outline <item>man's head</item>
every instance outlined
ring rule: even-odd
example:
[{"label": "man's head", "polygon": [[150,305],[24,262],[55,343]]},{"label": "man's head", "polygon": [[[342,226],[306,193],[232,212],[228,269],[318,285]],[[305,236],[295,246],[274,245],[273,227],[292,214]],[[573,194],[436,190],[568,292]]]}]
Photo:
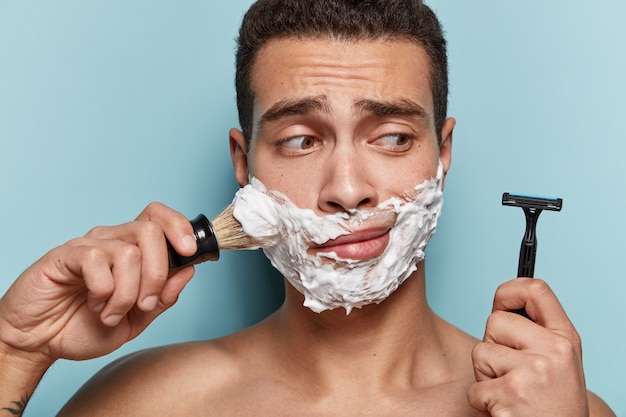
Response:
[{"label": "man's head", "polygon": [[239,34],[236,64],[236,80],[237,102],[241,127],[247,143],[250,144],[253,125],[253,109],[255,93],[252,83],[252,70],[258,53],[269,40],[284,38],[301,39],[329,39],[345,41],[390,40],[408,40],[421,46],[425,51],[430,61],[430,81],[433,100],[436,132],[440,136],[446,116],[448,88],[446,44],[439,22],[432,10],[418,0],[260,0],[253,4],[245,16]]},{"label": "man's head", "polygon": [[[331,282],[340,286],[337,300],[344,300],[347,293],[375,281],[381,283],[382,295],[371,296],[370,292],[345,304],[346,310],[383,299],[414,272],[423,277],[423,269],[415,269],[422,258],[418,249],[425,244],[435,226],[423,229],[422,217],[436,220],[437,199],[421,200],[427,187],[439,199],[451,158],[452,132],[456,121],[446,117],[447,86],[445,42],[435,15],[420,2],[401,0],[350,1],[346,0],[259,0],[245,17],[240,36],[237,60],[237,91],[242,131],[230,129],[230,148],[237,181],[243,187],[249,183],[259,185],[259,191],[267,190],[277,197],[267,212],[278,213],[287,206],[295,210],[276,216],[285,237],[271,257],[273,264],[287,277],[295,277],[285,298],[298,301],[307,285],[298,279],[310,279],[312,288],[326,288]],[[342,233],[329,235],[327,222],[333,223]],[[327,307],[311,305],[318,311]],[[373,275],[361,273],[376,269]],[[409,246],[395,247],[403,241]]]}]

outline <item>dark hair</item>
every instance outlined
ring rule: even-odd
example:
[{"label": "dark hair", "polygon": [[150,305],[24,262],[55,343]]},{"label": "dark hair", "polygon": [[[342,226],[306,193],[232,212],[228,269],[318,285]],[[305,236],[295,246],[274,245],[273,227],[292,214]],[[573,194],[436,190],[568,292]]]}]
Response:
[{"label": "dark hair", "polygon": [[435,126],[439,140],[447,112],[448,78],[446,44],[440,24],[433,11],[420,0],[259,0],[253,4],[245,15],[239,33],[236,58],[236,79],[237,103],[240,123],[246,142],[250,143],[252,131],[254,93],[251,80],[252,69],[258,52],[269,40],[279,38],[304,38],[345,40],[349,41],[383,39],[400,39],[415,42],[424,48],[430,60],[430,78],[434,107]]}]

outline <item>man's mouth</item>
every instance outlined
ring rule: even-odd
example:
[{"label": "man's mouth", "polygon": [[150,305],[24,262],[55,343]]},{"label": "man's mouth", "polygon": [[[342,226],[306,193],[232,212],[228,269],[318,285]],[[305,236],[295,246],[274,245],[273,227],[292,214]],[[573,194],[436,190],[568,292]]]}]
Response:
[{"label": "man's mouth", "polygon": [[379,228],[370,228],[353,232],[349,234],[340,236],[323,244],[314,246],[309,249],[309,253],[313,254],[334,252],[339,257],[345,259],[361,260],[373,258],[382,254],[388,245],[390,237],[390,227]]}]

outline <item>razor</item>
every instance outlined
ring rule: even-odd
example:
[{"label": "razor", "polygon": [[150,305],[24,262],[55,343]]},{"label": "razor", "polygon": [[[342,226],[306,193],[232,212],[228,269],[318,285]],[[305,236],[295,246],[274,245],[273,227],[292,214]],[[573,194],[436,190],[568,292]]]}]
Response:
[{"label": "razor", "polygon": [[508,206],[521,207],[524,212],[526,220],[526,229],[521,243],[518,267],[518,277],[534,277],[534,272],[537,247],[536,228],[537,222],[541,212],[545,210],[554,211],[560,211],[562,207],[562,199],[504,193],[502,197],[502,205]]},{"label": "razor", "polygon": [[[517,277],[534,277],[534,271],[537,247],[536,228],[537,222],[541,212],[545,210],[554,211],[560,211],[562,207],[562,199],[504,193],[502,197],[502,205],[508,206],[521,207],[524,212],[526,220],[526,229],[521,243]],[[524,309],[514,311],[528,318],[529,318]]]}]

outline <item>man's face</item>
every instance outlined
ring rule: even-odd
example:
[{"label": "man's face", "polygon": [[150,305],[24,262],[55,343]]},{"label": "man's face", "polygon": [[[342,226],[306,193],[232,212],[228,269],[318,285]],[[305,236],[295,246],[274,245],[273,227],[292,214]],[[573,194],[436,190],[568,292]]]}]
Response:
[{"label": "man's face", "polygon": [[[443,164],[444,173],[449,169],[453,119],[447,120],[442,133],[442,144],[438,145],[434,124],[433,103],[429,79],[428,57],[421,47],[408,41],[382,41],[340,42],[331,40],[295,39],[271,40],[259,53],[251,75],[255,95],[253,127],[250,149],[246,149],[245,142],[239,131],[231,131],[231,146],[237,179],[242,184],[247,183],[248,171],[269,189],[281,191],[298,207],[311,209],[319,215],[374,207],[391,197],[395,197],[436,175],[439,158]],[[378,244],[372,243],[369,248],[359,248],[358,257],[374,255],[386,243],[383,236]],[[391,225],[371,226],[373,240],[378,233]]]}]

